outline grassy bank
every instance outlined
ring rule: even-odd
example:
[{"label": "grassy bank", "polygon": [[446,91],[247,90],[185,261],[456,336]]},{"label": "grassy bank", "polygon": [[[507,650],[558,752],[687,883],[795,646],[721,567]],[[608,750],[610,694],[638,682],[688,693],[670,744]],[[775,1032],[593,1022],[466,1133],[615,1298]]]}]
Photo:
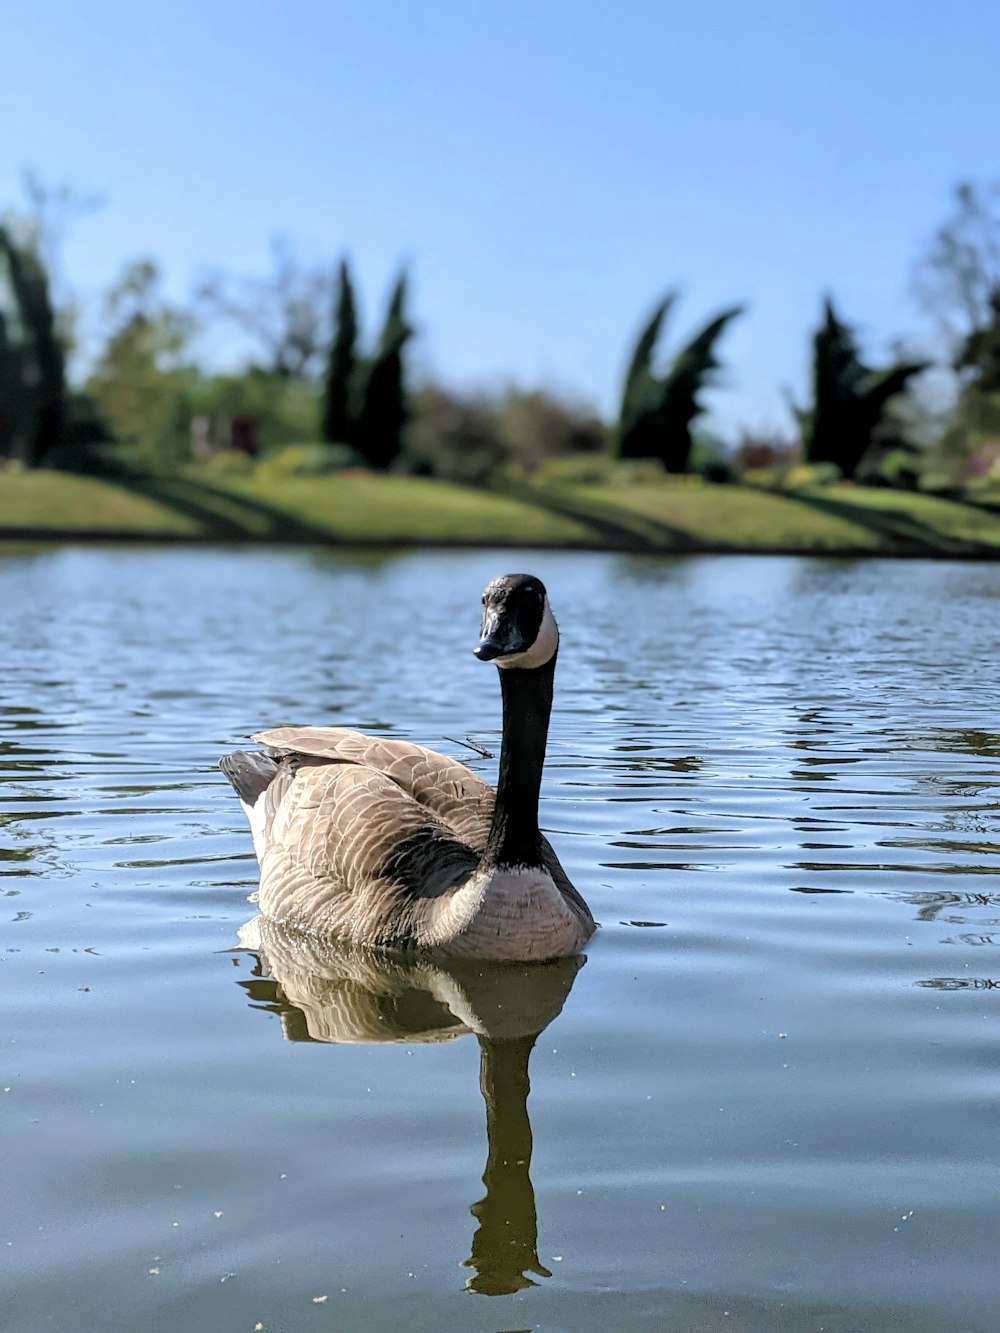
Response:
[{"label": "grassy bank", "polygon": [[671,551],[728,550],[1000,557],[1000,504],[845,486],[828,486],[784,492],[666,480],[629,486],[599,485],[521,486],[501,495],[428,479],[356,474],[276,478],[136,477],[112,481],[41,471],[30,473],[0,473],[0,540],[135,539],[405,544],[410,543],[500,544]]},{"label": "grassy bank", "polygon": [[343,475],[270,479],[265,483],[253,478],[141,477],[105,480],[42,471],[30,473],[0,473],[0,540],[84,537],[199,540],[360,543],[463,542],[577,545],[593,544],[594,534],[589,523],[556,514],[530,502],[420,478]]}]

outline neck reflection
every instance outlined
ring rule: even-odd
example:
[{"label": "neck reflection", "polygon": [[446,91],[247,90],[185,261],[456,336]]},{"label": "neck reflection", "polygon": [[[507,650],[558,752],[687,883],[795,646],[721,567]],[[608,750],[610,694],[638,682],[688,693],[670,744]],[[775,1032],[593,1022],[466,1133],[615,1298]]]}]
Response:
[{"label": "neck reflection", "polygon": [[538,1036],[561,1011],[584,959],[578,956],[543,964],[476,964],[395,958],[333,942],[319,942],[258,917],[241,931],[241,945],[258,956],[253,979],[240,982],[254,1006],[278,1013],[286,1040],[328,1042],[426,1042],[452,1039],[474,1033],[480,1046],[480,1087],[486,1110],[487,1157],[483,1178],[486,1194],[470,1208],[478,1224],[465,1266],[475,1270],[465,1285],[479,1294],[512,1294],[552,1274],[539,1261],[537,1250],[537,1214],[530,1169],[533,1143],[528,1108],[530,1054]]},{"label": "neck reflection", "polygon": [[488,1151],[483,1180],[487,1194],[470,1208],[479,1223],[466,1266],[476,1270],[466,1286],[485,1295],[509,1294],[534,1284],[528,1273],[547,1278],[552,1273],[541,1265],[537,1253],[537,1219],[534,1191],[529,1175],[533,1141],[526,1101],[530,1090],[528,1062],[537,1034],[500,1041],[480,1037],[480,1087],[485,1101]]}]

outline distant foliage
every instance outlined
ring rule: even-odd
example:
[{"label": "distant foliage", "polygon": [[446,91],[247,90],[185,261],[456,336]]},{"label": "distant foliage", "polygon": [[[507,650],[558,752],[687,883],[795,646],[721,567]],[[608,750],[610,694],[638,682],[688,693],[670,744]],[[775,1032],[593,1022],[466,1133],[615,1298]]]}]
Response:
[{"label": "distant foliage", "polygon": [[431,383],[417,390],[412,399],[412,418],[408,429],[405,462],[412,471],[470,484],[487,485],[540,472],[554,461],[607,456],[607,429],[591,409],[562,399],[545,390],[523,390],[510,386],[500,394],[460,393]]},{"label": "distant foliage", "polygon": [[53,459],[66,445],[68,410],[65,359],[50,292],[49,276],[36,247],[28,241],[19,242],[8,227],[0,225],[0,271],[3,293],[0,297],[0,451],[31,468]]},{"label": "distant foliage", "polygon": [[228,451],[239,442],[239,426],[246,426],[264,451],[315,437],[318,391],[314,382],[254,364],[235,374],[205,374],[194,361],[194,348],[199,329],[195,314],[165,298],[158,266],[147,258],[127,266],[104,301],[104,340],[86,385],[110,429],[119,464],[143,470],[170,471],[191,461],[193,455],[203,462],[211,452]]},{"label": "distant foliage", "polygon": [[254,362],[280,379],[305,381],[317,378],[327,344],[333,275],[328,266],[304,264],[296,258],[292,245],[285,237],[276,237],[271,244],[272,270],[270,276],[237,278],[217,272],[202,282],[197,294],[202,320],[221,320],[242,331],[254,348]]},{"label": "distant foliage", "polygon": [[603,453],[608,449],[608,431],[599,416],[588,406],[561,398],[543,389],[524,390],[510,385],[499,398],[494,407],[497,424],[511,463],[527,474],[533,473],[550,460],[584,454],[591,455]]},{"label": "distant foliage", "polygon": [[961,342],[955,360],[955,367],[963,377],[965,385],[980,394],[991,395],[1000,395],[1000,284],[990,295],[988,310],[981,325],[972,329]]},{"label": "distant foliage", "polygon": [[1000,442],[1000,180],[985,185],[962,181],[955,189],[953,212],[938,229],[916,267],[915,286],[923,307],[935,318],[948,350],[950,365],[937,377],[939,384],[952,384],[952,399],[930,424],[928,474],[950,485],[981,480],[987,474],[996,475]]},{"label": "distant foliage", "polygon": [[[146,259],[128,265],[105,299],[102,328],[87,329],[85,381],[70,383],[79,313],[58,258],[67,223],[96,205],[65,185],[54,190],[27,176],[28,209],[0,214],[0,465],[176,469],[194,459],[204,464],[219,451],[237,451],[212,465],[221,470],[262,465],[276,476],[360,465],[378,471],[402,468],[484,486],[516,481],[696,473],[720,481],[744,473],[786,473],[793,464],[786,441],[743,439],[734,449],[708,435],[703,419],[705,393],[721,368],[719,341],[743,307],[724,309],[666,360],[657,351],[677,298],[669,293],[657,304],[635,342],[625,378],[617,422],[610,429],[590,407],[545,390],[517,387],[471,394],[428,384],[414,391],[410,361],[414,334],[406,273],[397,278],[377,337],[362,328],[358,291],[346,258],[337,265],[302,262],[286,239],[273,241],[271,266],[259,277],[215,273],[184,301],[167,300],[156,263]],[[813,341],[813,403],[797,413],[802,439],[802,477],[840,475],[866,482],[925,486],[932,472],[952,486],[1000,477],[1000,184],[959,184],[951,213],[933,236],[914,274],[923,304],[939,323],[944,350],[933,375],[905,394],[926,363],[914,357],[878,369],[862,361],[853,331],[828,302]],[[251,358],[227,374],[207,369],[200,357],[205,331],[221,324],[237,329]],[[300,452],[322,440],[320,453]]]},{"label": "distant foliage", "polygon": [[798,441],[788,439],[780,434],[744,432],[738,440],[732,456],[732,464],[739,473],[769,469],[787,468],[796,463],[801,455],[801,447]]},{"label": "distant foliage", "polygon": [[354,451],[348,446],[341,444],[330,445],[318,443],[289,445],[271,454],[255,468],[258,477],[269,478],[324,476],[336,471],[357,466],[358,460]]},{"label": "distant foliage", "polygon": [[939,321],[953,347],[960,347],[970,336],[992,324],[996,315],[996,302],[1000,289],[1000,181],[984,187],[963,181],[956,187],[954,212],[938,229],[916,268],[915,281],[917,293],[926,310]]},{"label": "distant foliage", "polygon": [[354,399],[357,362],[358,321],[353,285],[346,259],[342,259],[338,271],[333,330],[325,373],[321,430],[322,438],[327,444],[353,442],[356,420]]},{"label": "distant foliage", "polygon": [[669,472],[680,473],[688,471],[692,449],[692,422],[704,409],[698,395],[710,384],[720,364],[715,355],[715,345],[728,324],[744,311],[740,305],[723,312],[702,329],[676,356],[663,375],[654,371],[654,357],[663,324],[676,299],[675,294],[668,294],[659,304],[637,341],[625,380],[619,420],[618,451],[621,458],[657,458]]},{"label": "distant foliage", "polygon": [[427,385],[418,390],[413,397],[413,415],[408,438],[407,458],[411,471],[471,485],[488,486],[500,475],[510,456],[509,444],[501,430],[494,404],[484,395],[461,395],[437,385]]},{"label": "distant foliage", "polygon": [[320,434],[325,443],[347,445],[354,449],[361,463],[377,471],[386,471],[403,453],[410,412],[404,351],[414,332],[407,314],[407,274],[401,273],[393,288],[381,333],[372,351],[366,356],[359,349],[359,325],[354,288],[345,259],[339,265],[331,341],[328,350],[320,411]]},{"label": "distant foliage", "polygon": [[900,362],[880,371],[866,366],[860,359],[852,330],[838,318],[829,298],[824,305],[824,320],[814,338],[813,371],[814,400],[811,409],[799,413],[803,431],[805,460],[810,464],[833,463],[846,478],[853,478],[875,445],[885,450],[908,447],[888,412],[892,400],[904,390],[910,380],[927,368],[927,362]]},{"label": "distant foliage", "polygon": [[160,270],[153,260],[143,259],[128,264],[104,300],[105,341],[85,386],[110,427],[113,438],[123,447],[125,460],[144,466],[172,466],[190,457],[191,394],[198,374],[186,357],[196,326],[191,315],[168,302],[162,295]]},{"label": "distant foliage", "polygon": [[187,412],[186,432],[190,441],[193,419],[199,418],[209,426],[209,443],[216,448],[226,448],[233,442],[234,424],[243,419],[252,420],[260,451],[266,454],[284,446],[315,438],[315,424],[319,394],[316,386],[305,380],[290,380],[264,368],[251,366],[239,374],[206,376],[198,374],[188,380],[184,390],[184,399]]},{"label": "distant foliage", "polygon": [[359,368],[358,412],[353,443],[369,466],[376,471],[385,471],[403,452],[404,432],[409,415],[402,351],[414,332],[406,317],[406,275],[401,274],[393,290],[380,339],[374,353]]}]

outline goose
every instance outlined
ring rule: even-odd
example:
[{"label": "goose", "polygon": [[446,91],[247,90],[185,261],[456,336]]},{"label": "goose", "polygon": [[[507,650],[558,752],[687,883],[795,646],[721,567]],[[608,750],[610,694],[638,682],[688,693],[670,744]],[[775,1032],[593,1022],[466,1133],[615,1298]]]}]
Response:
[{"label": "goose", "polygon": [[303,930],[373,948],[485,960],[547,960],[579,952],[597,928],[590,911],[538,827],[538,807],[560,634],[542,581],[527,573],[495,577],[484,590],[481,635],[474,655],[499,668],[503,723],[498,785],[496,791],[465,765],[416,743],[368,735],[342,727],[279,727],[252,735],[262,749],[225,754],[219,762],[247,812],[260,869],[258,907],[263,917]]}]

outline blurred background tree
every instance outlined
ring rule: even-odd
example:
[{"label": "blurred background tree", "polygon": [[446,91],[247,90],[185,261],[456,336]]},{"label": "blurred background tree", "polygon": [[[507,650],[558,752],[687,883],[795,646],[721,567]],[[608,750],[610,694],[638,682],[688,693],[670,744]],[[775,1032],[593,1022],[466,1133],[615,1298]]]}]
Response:
[{"label": "blurred background tree", "polygon": [[940,454],[957,482],[1000,468],[1000,181],[984,186],[964,181],[956,187],[952,214],[938,229],[916,270],[916,289],[922,305],[935,318],[942,335],[954,380],[952,409],[940,442]]},{"label": "blurred background tree", "polygon": [[354,290],[346,258],[342,259],[338,268],[337,287],[333,320],[333,333],[330,343],[325,372],[321,430],[322,439],[329,444],[352,444],[355,436],[356,414],[355,409],[357,364],[358,320]]},{"label": "blurred background tree", "polygon": [[901,362],[877,371],[860,361],[854,332],[839,319],[829,298],[824,303],[824,319],[813,340],[813,406],[800,412],[805,460],[812,464],[833,463],[845,478],[855,478],[862,464],[873,465],[872,450],[914,452],[914,447],[890,412],[891,401],[904,391],[909,381],[927,368],[927,362]]},{"label": "blurred background tree", "polygon": [[306,265],[297,259],[288,238],[276,237],[271,242],[272,273],[264,277],[235,277],[217,272],[202,281],[197,292],[203,323],[222,321],[241,331],[254,350],[250,361],[282,379],[309,380],[319,375],[329,340],[329,317],[334,285],[333,274],[325,265]]},{"label": "blurred background tree", "polygon": [[107,423],[114,439],[124,447],[125,460],[140,467],[172,468],[189,458],[191,405],[199,374],[190,357],[191,343],[198,326],[194,315],[164,298],[161,274],[155,261],[146,257],[129,263],[103,300],[104,338],[85,386]]},{"label": "blurred background tree", "polygon": [[609,441],[608,430],[592,408],[542,389],[525,390],[511,385],[499,393],[473,392],[461,393],[430,382],[417,389],[411,399],[411,416],[403,462],[411,471],[472,485],[491,486],[537,474],[549,477],[554,463],[580,458],[594,459],[607,457]]},{"label": "blurred background tree", "polygon": [[494,403],[484,394],[460,394],[432,383],[420,387],[412,397],[413,415],[408,437],[407,460],[410,470],[418,474],[435,476],[473,486],[487,486],[497,480],[509,458],[509,447],[500,429]]},{"label": "blurred background tree", "polygon": [[551,391],[508,386],[497,402],[495,412],[498,427],[511,465],[525,474],[537,472],[548,461],[582,455],[592,456],[606,452],[610,443],[607,429],[596,412],[585,404],[559,397]]},{"label": "blurred background tree", "polygon": [[683,473],[689,469],[692,447],[692,423],[704,409],[698,395],[710,385],[720,364],[715,355],[715,345],[727,325],[744,311],[742,306],[731,307],[710,321],[674,358],[664,374],[657,374],[652,365],[663,324],[676,299],[676,293],[670,293],[659,303],[636,343],[626,376],[619,418],[618,455],[625,459],[658,459],[670,473]]},{"label": "blurred background tree", "polygon": [[403,352],[414,331],[407,319],[405,310],[407,289],[406,274],[402,272],[393,288],[379,341],[373,353],[358,365],[357,418],[353,429],[354,443],[365,463],[375,471],[385,471],[403,452],[405,430],[409,415]]},{"label": "blurred background tree", "polygon": [[915,277],[916,290],[925,309],[938,321],[957,360],[961,348],[971,336],[990,327],[996,316],[996,298],[1000,288],[1000,181],[984,187],[963,181],[955,187],[953,213],[937,230],[917,266]]},{"label": "blurred background tree", "polygon": [[3,291],[0,295],[0,383],[4,396],[0,414],[0,450],[28,468],[36,467],[62,449],[66,438],[67,418],[67,393],[64,352],[51,296],[49,278],[35,240],[28,236],[16,238],[10,225],[0,226],[0,269],[3,279]]}]

